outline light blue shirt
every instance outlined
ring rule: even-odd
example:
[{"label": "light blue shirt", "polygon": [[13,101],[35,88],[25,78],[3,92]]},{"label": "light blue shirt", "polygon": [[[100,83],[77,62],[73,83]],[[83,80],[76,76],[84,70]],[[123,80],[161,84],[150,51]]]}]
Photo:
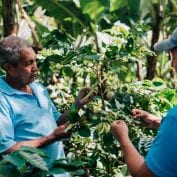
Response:
[{"label": "light blue shirt", "polygon": [[159,132],[150,149],[147,155],[145,160],[148,168],[158,177],[177,177],[177,128],[177,106],[176,106],[170,110],[167,115],[163,120],[161,124]]},{"label": "light blue shirt", "polygon": [[[40,84],[35,82],[31,83],[30,86],[32,89],[33,95],[14,89],[8,85],[2,77],[0,77],[0,153],[4,152],[18,142],[22,141],[26,141],[40,138],[48,135],[52,133],[57,126],[56,122],[60,115],[57,111],[49,96],[47,89]],[[62,142],[57,141],[57,142],[51,144],[42,149],[47,151],[51,161],[49,163],[57,159],[65,157]],[[66,175],[58,175],[63,177]]]}]

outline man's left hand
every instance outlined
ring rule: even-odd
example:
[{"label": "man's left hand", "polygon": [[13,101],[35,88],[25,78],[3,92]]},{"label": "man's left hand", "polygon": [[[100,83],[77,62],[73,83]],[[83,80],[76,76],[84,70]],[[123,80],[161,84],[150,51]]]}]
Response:
[{"label": "man's left hand", "polygon": [[75,105],[76,109],[79,109],[91,101],[95,95],[95,92],[92,92],[91,94],[91,89],[89,88],[85,88],[81,89],[78,95],[75,100]]}]

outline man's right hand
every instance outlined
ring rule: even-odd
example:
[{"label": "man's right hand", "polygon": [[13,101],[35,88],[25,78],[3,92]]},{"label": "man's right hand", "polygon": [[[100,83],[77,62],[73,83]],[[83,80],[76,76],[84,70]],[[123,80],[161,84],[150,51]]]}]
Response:
[{"label": "man's right hand", "polygon": [[116,120],[112,122],[111,125],[111,130],[114,136],[118,139],[120,143],[126,139],[129,138],[128,135],[128,128],[126,124],[123,120]]},{"label": "man's right hand", "polygon": [[69,138],[71,136],[71,132],[67,131],[67,133],[65,130],[69,124],[68,121],[67,123],[60,125],[53,131],[52,135],[55,139],[60,140]]},{"label": "man's right hand", "polygon": [[161,121],[161,117],[158,117],[150,113],[140,109],[133,109],[132,112],[133,118],[138,119],[136,118],[143,120],[144,122],[148,124],[148,126],[152,128],[153,127],[158,128],[160,125]]}]

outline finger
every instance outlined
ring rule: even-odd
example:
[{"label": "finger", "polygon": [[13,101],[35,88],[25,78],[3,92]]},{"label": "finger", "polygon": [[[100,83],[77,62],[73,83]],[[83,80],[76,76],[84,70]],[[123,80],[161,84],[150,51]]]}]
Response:
[{"label": "finger", "polygon": [[117,120],[112,123],[119,125],[118,124],[124,123],[124,121],[122,120]]},{"label": "finger", "polygon": [[145,115],[141,113],[138,113],[138,114],[131,116],[134,118],[141,118],[139,119],[144,118],[145,118]]},{"label": "finger", "polygon": [[62,133],[61,137],[60,135],[60,140],[66,139],[70,138],[72,133],[70,132],[65,132],[67,133]]},{"label": "finger", "polygon": [[145,118],[146,115],[147,117],[147,112],[143,110],[139,109],[133,109],[132,112],[133,117],[136,118]]},{"label": "finger", "polygon": [[67,125],[70,125],[70,122],[68,121],[64,124],[65,128],[69,126]]},{"label": "finger", "polygon": [[66,124],[61,124],[63,125],[60,125],[56,128],[62,131],[64,130],[66,126],[64,125]]},{"label": "finger", "polygon": [[89,97],[89,101],[93,99],[95,96],[95,94],[94,94]]},{"label": "finger", "polygon": [[88,87],[86,87],[84,88],[79,92],[85,93],[88,93],[90,90],[90,88]]},{"label": "finger", "polygon": [[79,96],[78,94],[79,98],[83,98],[84,97],[89,93],[90,89],[91,88],[84,88],[79,92]]},{"label": "finger", "polygon": [[138,109],[132,109],[132,111],[131,111],[133,115],[134,115],[138,114],[142,112],[142,110]]},{"label": "finger", "polygon": [[127,124],[122,120],[118,120],[117,123],[118,124]]}]

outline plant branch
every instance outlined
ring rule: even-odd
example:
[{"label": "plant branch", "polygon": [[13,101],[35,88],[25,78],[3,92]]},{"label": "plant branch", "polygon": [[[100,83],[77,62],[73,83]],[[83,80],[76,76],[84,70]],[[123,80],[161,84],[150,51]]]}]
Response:
[{"label": "plant branch", "polygon": [[16,0],[16,4],[17,3],[22,16],[26,21],[28,25],[31,30],[32,35],[34,42],[34,43],[37,48],[37,49],[41,49],[42,47],[41,43],[39,41],[38,35],[33,26],[32,25],[31,21],[28,15],[25,10],[24,10],[20,1],[21,0]]}]

